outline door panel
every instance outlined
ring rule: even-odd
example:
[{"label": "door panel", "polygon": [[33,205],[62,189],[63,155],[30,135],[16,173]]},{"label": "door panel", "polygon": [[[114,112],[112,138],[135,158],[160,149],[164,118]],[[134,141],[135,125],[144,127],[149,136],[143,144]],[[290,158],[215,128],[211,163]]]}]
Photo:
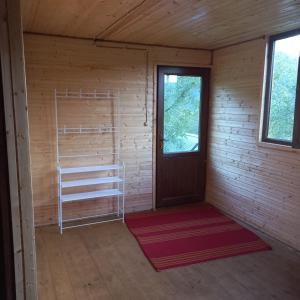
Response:
[{"label": "door panel", "polygon": [[208,97],[209,69],[205,68],[196,68],[176,67],[158,66],[158,73],[157,130],[157,147],[156,152],[157,156],[156,185],[156,206],[159,207],[204,200],[206,165],[206,146],[208,111]]}]

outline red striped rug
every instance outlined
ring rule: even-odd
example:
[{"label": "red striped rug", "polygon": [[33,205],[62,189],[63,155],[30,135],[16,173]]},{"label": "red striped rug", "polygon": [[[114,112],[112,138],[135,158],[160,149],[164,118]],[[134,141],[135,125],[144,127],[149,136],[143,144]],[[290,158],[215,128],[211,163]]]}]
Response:
[{"label": "red striped rug", "polygon": [[146,256],[157,271],[170,268],[181,266],[222,258],[271,249],[271,247],[264,242],[256,235],[221,213],[220,211],[209,205],[202,205],[200,206],[179,207],[168,209],[164,209],[153,212],[131,214],[126,216],[126,223],[130,231],[134,235],[143,251]]}]

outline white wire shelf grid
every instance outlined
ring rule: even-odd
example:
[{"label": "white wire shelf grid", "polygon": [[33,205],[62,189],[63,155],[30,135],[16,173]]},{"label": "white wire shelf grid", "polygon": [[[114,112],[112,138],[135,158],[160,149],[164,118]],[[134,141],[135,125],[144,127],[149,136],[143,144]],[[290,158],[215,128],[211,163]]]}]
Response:
[{"label": "white wire shelf grid", "polygon": [[80,127],[82,126],[76,127],[69,127],[63,126],[65,127],[59,128],[57,130],[59,135],[66,134],[97,134],[110,133],[114,133],[119,132],[119,128],[115,127],[91,127]]},{"label": "white wire shelf grid", "polygon": [[[58,223],[61,234],[65,229],[117,220],[122,220],[124,223],[125,205],[125,165],[120,159],[120,135],[121,131],[119,109],[120,100],[118,90],[101,90],[97,89],[91,92],[82,90],[76,91],[67,89],[60,91],[55,90],[55,101],[57,144],[58,195]],[[113,124],[101,124],[94,126],[72,126],[64,125],[59,128],[58,124],[64,124],[62,114],[59,110],[59,103],[67,99],[78,99],[88,104],[87,100],[103,100],[113,101],[110,107],[114,108],[110,115],[113,119]],[[86,150],[82,152],[78,150],[80,145],[77,147],[72,144],[73,149],[66,153],[62,153],[62,143],[61,136],[69,134],[73,135],[90,134],[104,134],[107,133],[112,133],[113,144],[112,149],[98,149],[94,154]],[[115,211],[88,217],[87,216],[71,218],[64,218],[64,203],[71,203],[98,200],[109,197],[113,201],[112,206]],[[110,156],[113,163],[107,164],[100,164],[96,158],[95,164],[83,165],[82,159],[97,157],[101,156]],[[86,220],[100,217],[108,217],[109,219],[91,222]],[[73,166],[65,166],[65,160],[71,161]],[[76,224],[77,220],[82,223]]]},{"label": "white wire shelf grid", "polygon": [[73,99],[99,99],[97,100],[106,99],[119,99],[119,90],[117,89],[96,89],[92,91],[85,91],[81,90],[77,91],[72,91],[68,89],[64,89],[66,90],[55,90],[55,95],[57,100],[58,98]]}]

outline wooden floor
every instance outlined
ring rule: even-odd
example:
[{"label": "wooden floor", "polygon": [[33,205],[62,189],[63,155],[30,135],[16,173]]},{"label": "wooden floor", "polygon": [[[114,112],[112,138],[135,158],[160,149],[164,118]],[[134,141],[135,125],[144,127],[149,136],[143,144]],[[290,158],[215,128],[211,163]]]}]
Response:
[{"label": "wooden floor", "polygon": [[244,300],[253,299],[278,299],[282,300],[293,299],[300,299],[300,257],[299,253],[278,242],[263,236],[264,240],[272,245],[273,250],[212,261],[204,263],[157,272],[150,265],[140,249],[136,241],[127,229],[126,225],[119,223],[107,223],[88,227],[68,230],[61,236],[57,228],[53,226],[40,228],[36,230],[38,264],[38,286],[39,300],[50,299],[77,300],[98,299],[198,299],[240,299]]}]

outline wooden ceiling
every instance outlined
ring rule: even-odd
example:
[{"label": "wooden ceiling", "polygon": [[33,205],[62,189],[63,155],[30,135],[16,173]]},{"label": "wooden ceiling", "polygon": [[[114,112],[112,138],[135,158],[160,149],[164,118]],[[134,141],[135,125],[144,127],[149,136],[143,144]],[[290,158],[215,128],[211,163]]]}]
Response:
[{"label": "wooden ceiling", "polygon": [[118,41],[197,48],[213,49],[254,38],[267,34],[273,34],[293,29],[300,28],[300,0],[156,0],[22,0],[23,23],[25,32],[30,32],[78,37],[95,38]]}]

